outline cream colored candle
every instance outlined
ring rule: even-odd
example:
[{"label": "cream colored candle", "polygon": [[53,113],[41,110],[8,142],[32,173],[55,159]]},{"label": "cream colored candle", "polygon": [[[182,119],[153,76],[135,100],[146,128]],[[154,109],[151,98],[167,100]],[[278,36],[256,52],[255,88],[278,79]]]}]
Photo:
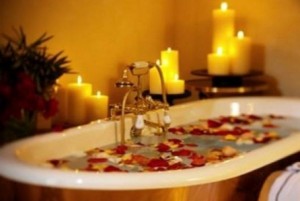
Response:
[{"label": "cream colored candle", "polygon": [[68,123],[73,126],[82,124],[87,123],[86,120],[86,104],[85,99],[86,97],[91,95],[92,91],[92,85],[88,83],[82,83],[82,79],[81,76],[78,76],[77,81],[77,83],[72,83],[68,84],[67,88],[68,92],[68,110],[67,108],[68,114]]},{"label": "cream colored candle", "polygon": [[178,74],[176,74],[173,80],[168,80],[166,83],[167,94],[183,94],[185,89],[185,84],[184,80],[182,80],[178,79]]},{"label": "cream colored candle", "polygon": [[53,124],[62,124],[67,122],[67,90],[65,86],[58,84],[55,89],[54,96],[54,97],[58,102],[58,112],[53,118]]},{"label": "cream colored candle", "polygon": [[213,53],[208,55],[208,74],[213,75],[226,75],[230,74],[230,56],[226,54],[224,54],[222,48],[220,48],[222,47],[218,48],[216,53]]},{"label": "cream colored candle", "polygon": [[228,5],[226,2],[222,2],[220,8],[221,9],[217,9],[213,10],[213,52],[216,52],[218,47],[222,47],[225,54],[229,52],[229,47],[231,38],[234,36],[234,27],[235,11],[231,9],[228,9]]},{"label": "cream colored candle", "polygon": [[[162,89],[160,76],[157,68],[155,67],[154,67],[150,69],[149,76],[149,86],[150,94],[160,94],[162,93]],[[156,64],[159,66],[162,71],[163,71],[163,69],[161,65],[160,64],[159,60],[157,60]]]},{"label": "cream colored candle", "polygon": [[164,77],[166,81],[174,78],[175,75],[178,74],[179,68],[179,64],[178,66],[179,61],[178,56],[178,52],[177,50],[173,50],[169,47],[167,50],[161,51],[161,55],[162,67],[164,70]]},{"label": "cream colored candle", "polygon": [[108,100],[109,100],[108,96],[100,94],[102,93],[98,91],[96,95],[88,96],[86,99],[86,108],[87,116],[86,114],[87,120],[88,122],[99,119],[102,119],[108,117]]},{"label": "cream colored candle", "polygon": [[237,37],[234,37],[232,43],[230,54],[232,59],[231,64],[231,73],[237,75],[244,75],[249,73],[251,68],[250,64],[251,56],[251,40],[249,37],[245,37],[243,31],[239,31],[237,35]]}]

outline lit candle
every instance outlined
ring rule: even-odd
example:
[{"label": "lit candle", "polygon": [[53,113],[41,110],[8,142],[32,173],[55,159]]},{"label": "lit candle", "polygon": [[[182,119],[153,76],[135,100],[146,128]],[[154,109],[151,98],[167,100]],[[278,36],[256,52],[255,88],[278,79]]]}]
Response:
[{"label": "lit candle", "polygon": [[86,123],[86,106],[85,99],[86,97],[91,95],[92,89],[92,85],[88,83],[82,83],[82,79],[81,76],[78,76],[77,81],[77,83],[72,83],[68,84],[67,88],[68,92],[67,91],[68,97],[68,110],[67,108],[68,114],[68,123],[71,125],[78,125]]},{"label": "lit candle", "polygon": [[184,80],[182,80],[178,79],[178,74],[176,74],[173,79],[174,80],[168,80],[166,83],[167,94],[183,94],[185,89],[185,84]]},{"label": "lit candle", "polygon": [[230,56],[226,54],[223,53],[223,49],[220,47],[219,46],[216,53],[212,53],[208,55],[208,74],[215,75],[226,75],[230,74]]},{"label": "lit candle", "polygon": [[87,120],[88,122],[99,119],[106,118],[108,115],[108,96],[104,95],[102,95],[100,91],[99,92],[98,90],[96,95],[88,96],[86,99],[86,108],[87,116],[86,114]]},{"label": "lit candle", "polygon": [[63,85],[59,84],[59,81],[57,81],[57,85],[58,84],[55,88],[54,94],[54,98],[58,101],[58,112],[53,118],[53,124],[61,124],[66,123],[67,119],[67,89]]},{"label": "lit candle", "polygon": [[[150,69],[149,76],[149,86],[150,94],[160,94],[162,93],[162,89],[160,76],[157,68],[155,67],[154,67]],[[161,67],[160,62],[158,59],[156,63],[157,64],[162,71],[163,71],[163,67]]]},{"label": "lit candle", "polygon": [[179,68],[178,64],[179,62],[178,55],[178,51],[176,50],[172,50],[170,47],[163,51],[161,53],[162,68],[164,69],[164,77],[166,81],[174,78],[175,75],[178,74]]},{"label": "lit candle", "polygon": [[233,38],[232,45],[230,50],[230,54],[232,59],[231,64],[231,73],[237,75],[244,75],[250,72],[250,68],[251,50],[251,40],[249,37],[245,37],[243,31],[239,31],[236,35],[238,36]]},{"label": "lit candle", "polygon": [[234,25],[235,11],[231,9],[228,9],[228,5],[226,2],[222,2],[220,8],[221,9],[217,9],[213,10],[213,52],[216,52],[218,47],[222,47],[224,52],[227,53],[229,52],[229,46],[231,38],[234,36]]}]

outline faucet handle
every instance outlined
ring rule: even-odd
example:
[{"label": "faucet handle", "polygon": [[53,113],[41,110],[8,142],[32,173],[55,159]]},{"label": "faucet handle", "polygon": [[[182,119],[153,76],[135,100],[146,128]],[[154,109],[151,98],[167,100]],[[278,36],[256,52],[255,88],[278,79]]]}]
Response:
[{"label": "faucet handle", "polygon": [[144,128],[145,124],[144,122],[144,118],[143,115],[139,114],[138,114],[136,119],[135,126],[136,129],[140,129]]},{"label": "faucet handle", "polygon": [[167,111],[164,112],[163,120],[165,125],[169,126],[171,123],[171,118]]}]

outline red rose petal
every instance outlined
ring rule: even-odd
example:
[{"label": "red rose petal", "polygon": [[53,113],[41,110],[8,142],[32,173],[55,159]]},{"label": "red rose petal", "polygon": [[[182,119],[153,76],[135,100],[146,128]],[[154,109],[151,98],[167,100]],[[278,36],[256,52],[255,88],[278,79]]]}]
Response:
[{"label": "red rose petal", "polygon": [[166,152],[170,150],[170,146],[167,145],[163,143],[161,143],[157,146],[157,150],[160,152]]},{"label": "red rose petal", "polygon": [[172,139],[168,139],[168,141],[173,143],[174,144],[181,144],[182,142],[182,140],[178,139],[173,139],[175,138]]},{"label": "red rose petal", "polygon": [[207,129],[202,129],[196,128],[192,130],[191,129],[190,134],[195,135],[207,135],[212,133]]},{"label": "red rose petal", "polygon": [[89,158],[88,161],[88,163],[103,163],[108,161],[108,159],[106,158]]},{"label": "red rose petal", "polygon": [[187,149],[180,149],[180,150],[172,152],[172,155],[175,156],[190,156],[194,153],[196,153],[192,151]]},{"label": "red rose petal", "polygon": [[191,157],[192,160],[191,165],[193,166],[197,166],[197,167],[205,165],[206,161],[204,157],[205,156],[199,155],[195,155]]},{"label": "red rose petal", "polygon": [[169,170],[174,170],[185,169],[186,168],[185,164],[184,164],[180,162],[173,164],[168,167]]},{"label": "red rose petal", "polygon": [[118,146],[114,149],[115,153],[120,154],[125,154],[128,148],[128,147],[124,145],[120,145]]},{"label": "red rose petal", "polygon": [[162,159],[151,159],[147,165],[147,166],[155,169],[156,168],[160,168],[165,167],[166,169],[169,165],[168,162]]},{"label": "red rose petal", "polygon": [[219,121],[213,120],[209,120],[211,119],[207,120],[208,127],[211,128],[216,128],[220,127],[223,123]]},{"label": "red rose petal", "polygon": [[106,167],[106,169],[105,167],[103,171],[106,172],[123,172],[123,170],[121,170],[121,169],[111,165],[109,166]]},{"label": "red rose petal", "polygon": [[132,155],[132,161],[133,161],[143,166],[145,166],[149,163],[150,159],[142,155],[134,154],[136,155]]}]

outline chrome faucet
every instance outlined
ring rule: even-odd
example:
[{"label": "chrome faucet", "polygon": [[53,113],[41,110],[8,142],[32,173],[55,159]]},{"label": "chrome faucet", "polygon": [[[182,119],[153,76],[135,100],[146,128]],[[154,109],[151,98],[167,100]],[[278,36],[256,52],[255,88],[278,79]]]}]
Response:
[{"label": "chrome faucet", "polygon": [[[116,104],[112,106],[110,111],[112,119],[119,114],[120,116],[121,142],[121,144],[125,144],[125,114],[134,114],[134,123],[130,130],[130,134],[131,138],[135,141],[142,136],[142,132],[145,126],[148,126],[156,129],[158,131],[153,134],[160,135],[165,135],[171,123],[171,119],[168,113],[169,106],[167,101],[163,75],[160,67],[156,64],[151,62],[139,61],[131,64],[124,69],[123,74],[121,80],[117,81],[115,85],[119,88],[129,88],[129,89],[124,96],[121,104]],[[158,70],[161,83],[162,94],[162,98],[163,102],[153,100],[150,95],[143,96],[142,91],[141,80],[141,76],[148,74],[150,69],[154,67]],[[150,111],[160,110],[161,108],[163,111],[163,122],[155,122],[148,120],[144,118],[145,114]],[[135,84],[128,79],[128,72],[131,72],[132,76],[137,76],[137,84]],[[131,105],[127,103],[128,98],[131,93],[136,93],[135,99]]]}]

